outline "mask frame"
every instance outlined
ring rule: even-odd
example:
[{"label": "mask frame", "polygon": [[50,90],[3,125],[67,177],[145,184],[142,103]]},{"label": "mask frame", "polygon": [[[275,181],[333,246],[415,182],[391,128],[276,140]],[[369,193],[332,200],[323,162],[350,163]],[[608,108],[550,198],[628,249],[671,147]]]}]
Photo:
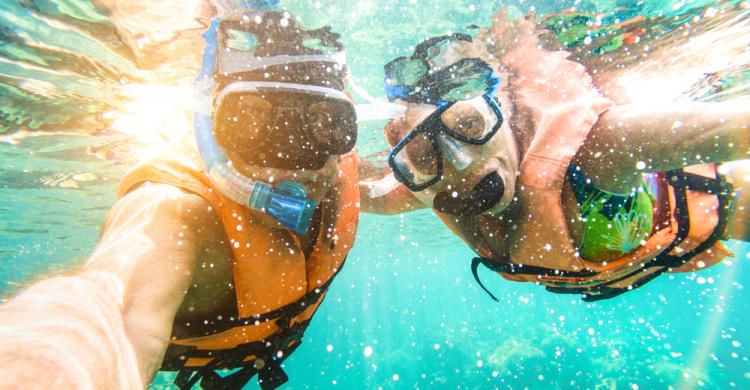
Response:
[{"label": "mask frame", "polygon": [[[483,99],[497,117],[497,121],[489,132],[481,137],[470,137],[455,131],[443,122],[441,116],[457,102],[451,102],[440,106],[393,147],[388,156],[387,161],[393,172],[395,178],[413,192],[422,191],[434,185],[443,179],[443,165],[444,153],[439,144],[439,135],[443,134],[464,143],[472,145],[485,145],[498,132],[504,122],[504,118],[501,111],[499,100],[490,94],[484,94]],[[414,175],[405,167],[398,163],[396,156],[404,150],[406,146],[420,135],[425,135],[431,144],[431,154],[435,157],[433,162],[436,166],[436,175],[423,183],[414,182]]]}]

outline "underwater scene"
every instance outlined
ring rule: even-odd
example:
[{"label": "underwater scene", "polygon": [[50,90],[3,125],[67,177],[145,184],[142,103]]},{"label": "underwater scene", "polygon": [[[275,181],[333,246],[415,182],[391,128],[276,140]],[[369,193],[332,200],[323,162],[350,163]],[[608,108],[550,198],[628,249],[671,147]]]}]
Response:
[{"label": "underwater scene", "polygon": [[[429,37],[458,33],[474,35],[492,23],[492,15],[503,6],[513,20],[531,12],[547,33],[543,45],[569,50],[570,59],[597,70],[591,76],[612,90],[624,90],[631,101],[648,104],[668,104],[673,101],[746,102],[750,94],[750,2],[741,0],[355,0],[208,1],[204,0],[2,0],[0,6],[0,296],[6,302],[36,280],[75,273],[96,247],[107,212],[116,203],[119,180],[140,161],[174,153],[178,144],[193,141],[193,80],[200,70],[204,34],[217,8],[258,8],[288,12],[307,28],[332,27],[346,50],[351,82],[348,91],[357,103],[386,102],[384,65],[396,58],[411,55],[419,43]],[[388,215],[361,214],[354,246],[305,333],[302,343],[282,365],[290,379],[282,388],[399,389],[403,388],[518,389],[706,389],[750,388],[750,316],[744,311],[750,299],[750,244],[732,239],[723,243],[733,256],[698,272],[667,273],[641,287],[610,299],[589,303],[576,294],[553,294],[538,284],[510,281],[480,267],[477,276],[498,301],[493,300],[474,278],[470,261],[477,255],[428,208],[413,212]],[[366,120],[358,122],[357,155],[379,167],[386,167],[389,145],[382,134],[386,120]],[[149,387],[155,389],[174,388],[175,373],[159,372]],[[259,388],[254,379],[242,388]]]}]

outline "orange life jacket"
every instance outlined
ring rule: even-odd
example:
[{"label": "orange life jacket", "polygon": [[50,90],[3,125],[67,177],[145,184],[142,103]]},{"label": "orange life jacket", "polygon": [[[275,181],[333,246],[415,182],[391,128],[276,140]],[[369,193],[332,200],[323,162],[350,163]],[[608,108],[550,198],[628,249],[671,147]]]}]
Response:
[{"label": "orange life jacket", "polygon": [[[227,327],[207,336],[171,340],[162,370],[180,370],[176,384],[183,388],[190,388],[201,378],[204,386],[240,387],[257,373],[262,388],[274,388],[287,380],[279,365],[299,344],[303,333],[311,318],[322,301],[333,278],[342,267],[346,257],[353,245],[359,217],[359,193],[356,158],[354,152],[341,156],[337,172],[343,184],[331,201],[322,202],[321,224],[318,237],[310,256],[306,259],[298,240],[291,231],[254,222],[254,211],[229,199],[214,188],[204,173],[195,152],[191,151],[192,156],[183,154],[142,165],[128,173],[121,183],[119,193],[124,194],[143,182],[165,183],[194,193],[207,200],[221,220],[233,255],[233,274],[238,317]],[[232,381],[221,379],[213,370],[242,367]],[[297,243],[297,248],[285,247],[277,237],[291,235]]]},{"label": "orange life jacket", "polygon": [[[503,66],[509,69],[507,83],[497,93],[512,92],[515,109],[509,120],[512,126],[534,126],[533,139],[524,141],[525,150],[516,187],[516,201],[511,205],[512,216],[502,219],[491,216],[481,216],[468,227],[451,217],[439,214],[442,220],[479,255],[472,263],[472,270],[478,282],[477,268],[481,263],[509,280],[539,283],[556,293],[580,293],[588,301],[609,298],[640,286],[665,272],[690,270],[709,266],[732,254],[717,241],[724,232],[731,203],[733,189],[711,164],[657,175],[658,188],[653,231],[645,243],[616,260],[602,263],[587,261],[579,256],[565,219],[562,201],[562,193],[570,163],[589,134],[600,115],[614,104],[596,89],[590,76],[581,64],[567,59],[569,52],[541,50],[536,34],[524,34],[507,53],[496,52]],[[495,226],[499,223],[505,224],[492,240],[503,240],[489,245],[475,227],[481,225]]]},{"label": "orange life jacket", "polygon": [[477,234],[468,239],[455,225],[455,219],[440,215],[444,222],[480,255],[472,264],[472,270],[478,282],[477,267],[482,264],[509,280],[532,282],[545,285],[550,292],[573,294],[580,293],[585,301],[594,301],[613,297],[627,291],[637,288],[665,272],[691,271],[713,265],[731,254],[719,241],[725,229],[732,199],[733,188],[711,163],[656,175],[657,198],[654,210],[654,228],[649,238],[637,248],[616,260],[601,263],[588,261],[580,257],[566,223],[562,202],[562,191],[566,181],[566,172],[574,155],[591,127],[584,123],[568,123],[569,116],[559,114],[560,125],[548,127],[536,134],[522,162],[516,201],[511,207],[517,207],[514,227],[498,237],[506,237],[507,254],[497,253]]}]

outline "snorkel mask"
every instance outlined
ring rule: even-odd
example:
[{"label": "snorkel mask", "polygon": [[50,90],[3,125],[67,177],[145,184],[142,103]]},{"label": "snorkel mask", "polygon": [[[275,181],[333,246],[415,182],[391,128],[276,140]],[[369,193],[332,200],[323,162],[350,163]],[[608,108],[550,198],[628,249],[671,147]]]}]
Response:
[{"label": "snorkel mask", "polygon": [[[503,124],[503,118],[499,104],[495,97],[488,94],[477,100],[491,109],[491,114],[484,117],[492,119],[493,123],[483,123],[481,130],[461,126],[454,128],[449,127],[441,118],[442,114],[452,107],[456,102],[448,103],[440,106],[393,147],[388,157],[388,162],[397,180],[414,192],[422,191],[440,181],[443,175],[443,159],[447,158],[456,169],[465,170],[471,163],[471,158],[465,152],[460,144],[483,145],[491,140]],[[472,104],[473,109],[478,111],[484,107],[476,108],[480,104]]]},{"label": "snorkel mask", "polygon": [[408,102],[441,106],[452,102],[471,99],[476,97],[493,93],[499,81],[492,68],[479,58],[463,58],[465,50],[472,45],[472,38],[465,34],[456,33],[451,35],[432,38],[424,41],[417,46],[413,55],[408,57],[400,57],[385,65],[385,91],[389,101],[403,100]]},{"label": "snorkel mask", "polygon": [[[278,92],[288,92],[292,94],[288,98],[293,99],[295,93],[313,97],[324,106],[320,107],[324,114],[333,106],[341,108],[340,117],[323,115],[323,120],[335,120],[337,126],[351,126],[346,133],[325,152],[333,154],[342,154],[351,149],[356,141],[356,115],[347,97],[341,90],[326,86],[309,85],[281,78],[276,81],[254,81],[253,71],[265,75],[272,67],[325,63],[341,71],[345,68],[345,55],[339,46],[328,52],[310,48],[310,54],[286,55],[275,51],[272,45],[263,46],[262,42],[271,41],[254,35],[266,14],[258,12],[254,14],[246,13],[237,20],[215,19],[204,36],[206,44],[201,71],[195,82],[197,95],[194,122],[197,143],[207,176],[215,187],[233,201],[272,216],[285,227],[297,233],[308,232],[317,204],[316,200],[308,199],[305,185],[292,181],[283,181],[274,185],[250,179],[234,168],[225,151],[218,143],[215,135],[216,125],[216,106],[232,99],[245,97],[259,99],[269,102],[273,119],[272,124],[288,126],[290,122],[280,117],[281,113],[274,109],[272,95],[279,99]],[[253,128],[252,118],[263,115],[254,104],[247,104],[245,112],[237,113],[238,130],[242,130],[243,121],[248,130],[267,137],[268,127]],[[317,132],[320,139],[330,136],[331,127],[303,129],[309,134]],[[303,113],[294,113],[290,116],[304,121],[308,119],[308,106],[304,106]],[[242,81],[249,75],[250,81]]]},{"label": "snorkel mask", "polygon": [[[503,119],[499,103],[494,95],[499,79],[490,66],[479,58],[462,58],[463,50],[472,43],[472,38],[464,33],[428,39],[418,45],[413,56],[397,58],[385,66],[385,91],[391,101],[400,100],[415,103],[436,105],[437,109],[428,116],[393,147],[387,158],[397,180],[414,192],[419,192],[435,184],[443,178],[443,157],[447,158],[458,170],[466,169],[471,163],[470,158],[463,150],[461,144],[484,145],[495,135],[502,125]],[[442,121],[441,116],[459,101],[468,101],[487,123],[481,130],[461,127],[452,128]]]}]

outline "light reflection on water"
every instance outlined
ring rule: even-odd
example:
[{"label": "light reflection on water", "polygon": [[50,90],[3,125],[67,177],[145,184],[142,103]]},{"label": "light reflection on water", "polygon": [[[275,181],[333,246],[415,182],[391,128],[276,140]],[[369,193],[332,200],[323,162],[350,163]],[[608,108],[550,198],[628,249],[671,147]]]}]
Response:
[{"label": "light reflection on water", "polygon": [[[376,387],[598,387],[698,387],[721,388],[750,386],[746,344],[750,343],[743,303],[749,298],[743,283],[750,279],[746,244],[732,242],[737,258],[701,273],[665,277],[609,303],[584,304],[575,297],[552,295],[537,286],[506,282],[485,271],[481,278],[502,301],[496,305],[475,285],[467,264],[473,254],[428,211],[393,217],[363,216],[357,245],[306,335],[304,344],[287,363],[291,388],[343,386],[347,388]],[[27,280],[65,270],[84,260],[96,242],[100,223],[114,199],[116,182],[130,165],[158,150],[153,147],[190,136],[190,85],[201,49],[196,41],[211,12],[195,0],[156,5],[152,2],[101,0],[112,12],[82,0],[8,1],[0,3],[0,172],[0,293],[6,294]],[[353,78],[373,95],[380,96],[383,62],[408,53],[423,37],[466,30],[468,24],[486,25],[497,1],[360,1],[356,7],[344,0],[314,2],[291,0],[280,3],[313,27],[331,23],[342,35],[349,52]],[[748,84],[747,58],[703,57],[705,61],[724,66],[693,91],[692,98],[746,97]],[[624,20],[634,15],[685,12],[711,2],[622,1]],[[363,127],[358,148],[364,154],[379,153],[385,146],[377,123]],[[559,11],[576,3],[582,9],[611,10],[611,2],[539,2],[533,5],[540,14]],[[660,82],[680,84],[660,91],[684,93],[692,85],[678,75]],[[637,86],[638,78],[630,80],[629,87],[647,97],[654,85]],[[509,2],[516,15],[529,9],[530,2]],[[683,62],[697,59],[697,51],[682,53]],[[736,34],[707,23],[719,36]],[[165,386],[168,378],[159,376],[153,387]],[[695,14],[706,16],[707,8],[696,8]],[[574,46],[575,55],[589,49]],[[612,57],[626,59],[621,50]],[[585,59],[592,64],[603,57]]]}]

